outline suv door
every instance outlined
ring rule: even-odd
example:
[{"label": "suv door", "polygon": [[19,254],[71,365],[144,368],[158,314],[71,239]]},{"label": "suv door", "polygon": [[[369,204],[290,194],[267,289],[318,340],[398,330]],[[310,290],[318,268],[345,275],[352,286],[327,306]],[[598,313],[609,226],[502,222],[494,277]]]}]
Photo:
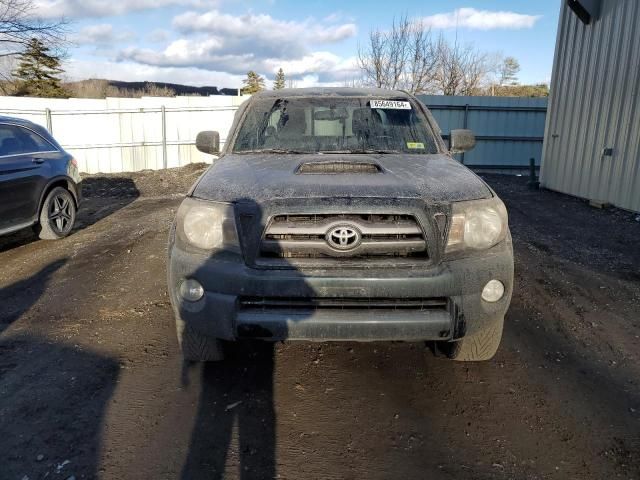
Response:
[{"label": "suv door", "polygon": [[58,149],[46,139],[34,131],[22,126],[10,124],[0,124],[0,231],[10,229],[35,222],[38,215],[40,198],[47,181],[51,168],[47,161],[53,153],[58,153]]}]

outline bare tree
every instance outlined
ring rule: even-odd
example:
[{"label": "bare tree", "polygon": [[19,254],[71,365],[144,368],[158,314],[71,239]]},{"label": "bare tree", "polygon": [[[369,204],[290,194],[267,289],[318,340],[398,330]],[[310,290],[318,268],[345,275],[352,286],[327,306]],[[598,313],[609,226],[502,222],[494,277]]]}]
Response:
[{"label": "bare tree", "polygon": [[405,85],[407,89],[413,93],[433,93],[433,85],[438,63],[438,54],[437,47],[432,38],[430,30],[426,30],[421,22],[413,23],[413,29],[411,33],[409,52],[409,70]]},{"label": "bare tree", "polygon": [[49,46],[57,47],[64,45],[67,23],[63,20],[47,21],[39,18],[36,14],[35,0],[0,0],[0,57],[16,55],[22,52],[32,39],[36,39]]},{"label": "bare tree", "polygon": [[16,87],[13,81],[13,73],[18,64],[18,60],[17,56],[5,56],[0,58],[0,95],[11,95],[15,93]]},{"label": "bare tree", "polygon": [[420,21],[412,21],[405,17],[401,17],[397,22],[394,18],[390,31],[371,30],[368,43],[364,48],[358,47],[358,64],[363,73],[366,83],[382,88],[388,88],[392,89],[403,88],[415,93],[423,93],[429,89],[437,59],[430,31]]},{"label": "bare tree", "polygon": [[457,42],[451,43],[440,37],[438,44],[438,62],[437,71],[433,78],[438,91],[445,95],[471,95],[478,94],[495,72],[497,67],[493,56],[476,49],[472,45],[462,46]]},{"label": "bare tree", "polygon": [[358,62],[366,84],[393,89],[406,89],[413,93],[441,93],[447,95],[466,95],[477,94],[497,70],[497,63],[492,55],[478,50],[471,46],[460,46],[457,41],[450,43],[442,35],[435,39],[421,21],[410,20],[406,17],[401,17],[399,21],[394,20],[389,31],[371,30],[366,47],[358,49]]},{"label": "bare tree", "polygon": [[366,49],[358,48],[358,64],[363,73],[364,78],[367,83],[374,85],[379,88],[388,87],[388,81],[386,77],[385,67],[387,60],[385,57],[387,54],[383,33],[378,30],[371,30],[369,36],[369,44]]},{"label": "bare tree", "polygon": [[343,79],[342,84],[343,87],[352,88],[359,88],[367,85],[366,84],[361,77],[350,77],[352,78],[347,78]]}]

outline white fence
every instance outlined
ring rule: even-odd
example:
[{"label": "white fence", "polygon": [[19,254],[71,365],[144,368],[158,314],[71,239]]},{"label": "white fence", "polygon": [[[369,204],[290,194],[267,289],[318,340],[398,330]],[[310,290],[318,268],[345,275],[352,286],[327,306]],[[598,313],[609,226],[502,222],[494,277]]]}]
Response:
[{"label": "white fence", "polygon": [[77,159],[81,171],[89,173],[135,171],[176,167],[196,162],[210,161],[211,157],[198,152],[194,146],[197,133],[202,130],[216,130],[220,132],[221,143],[224,144],[237,106],[248,97],[221,96],[199,97],[179,97],[108,98],[104,99],[50,99],[23,97],[0,97],[0,115],[11,116],[28,119],[49,129],[59,143]]}]

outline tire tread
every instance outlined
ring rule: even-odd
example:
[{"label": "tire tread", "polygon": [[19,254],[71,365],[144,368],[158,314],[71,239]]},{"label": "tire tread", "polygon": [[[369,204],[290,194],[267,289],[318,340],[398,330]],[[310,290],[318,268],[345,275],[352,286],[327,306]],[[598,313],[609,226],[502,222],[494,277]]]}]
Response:
[{"label": "tire tread", "polygon": [[488,327],[472,336],[465,337],[457,341],[450,345],[449,357],[456,361],[463,361],[467,362],[474,361],[484,361],[492,359],[495,355],[501,342],[504,323],[504,317],[500,318]]},{"label": "tire tread", "polygon": [[[52,189],[46,196],[39,213],[38,223],[36,225],[35,230],[41,240],[58,240],[68,235],[61,235],[54,231],[49,224],[48,213],[49,203],[55,194],[60,190],[64,191],[69,197],[74,209],[73,222],[75,223],[76,208],[75,201],[72,194],[67,189],[58,186]],[[72,227],[69,233],[71,233],[73,227]]]},{"label": "tire tread", "polygon": [[224,355],[221,340],[204,335],[196,331],[190,326],[179,320],[176,322],[178,338],[178,342],[181,348],[184,359],[188,361],[207,362],[220,361],[224,359]]}]

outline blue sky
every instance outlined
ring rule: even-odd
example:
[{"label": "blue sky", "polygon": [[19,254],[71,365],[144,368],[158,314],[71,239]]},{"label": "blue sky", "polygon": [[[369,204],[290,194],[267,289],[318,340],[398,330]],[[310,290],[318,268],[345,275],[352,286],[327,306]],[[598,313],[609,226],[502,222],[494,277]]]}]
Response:
[{"label": "blue sky", "polygon": [[550,78],[560,0],[525,1],[439,0],[349,1],[325,0],[61,0],[37,0],[40,15],[44,17],[66,16],[71,22],[73,44],[65,65],[70,79],[99,78],[132,81],[148,80],[226,87],[237,87],[247,70],[253,69],[270,79],[280,66],[300,86],[323,84],[343,84],[359,76],[355,60],[359,43],[364,44],[370,29],[388,29],[393,18],[403,15],[422,20],[433,32],[474,46],[480,50],[516,57],[521,64],[520,81],[524,83],[548,82]]}]

